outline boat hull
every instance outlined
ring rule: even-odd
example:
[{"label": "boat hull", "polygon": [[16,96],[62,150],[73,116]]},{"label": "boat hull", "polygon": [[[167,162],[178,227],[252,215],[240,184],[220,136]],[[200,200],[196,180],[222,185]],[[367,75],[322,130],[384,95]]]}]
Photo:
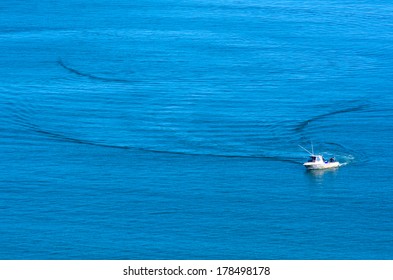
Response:
[{"label": "boat hull", "polygon": [[308,170],[316,170],[325,169],[336,168],[340,166],[339,162],[335,162],[321,163],[307,162],[303,164]]}]

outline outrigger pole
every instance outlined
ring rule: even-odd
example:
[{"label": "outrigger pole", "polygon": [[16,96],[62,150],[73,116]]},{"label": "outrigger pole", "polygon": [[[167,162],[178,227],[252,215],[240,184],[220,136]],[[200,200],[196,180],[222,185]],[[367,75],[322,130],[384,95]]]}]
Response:
[{"label": "outrigger pole", "polygon": [[297,145],[311,155],[313,155],[313,146],[312,149],[312,153],[300,145]]}]

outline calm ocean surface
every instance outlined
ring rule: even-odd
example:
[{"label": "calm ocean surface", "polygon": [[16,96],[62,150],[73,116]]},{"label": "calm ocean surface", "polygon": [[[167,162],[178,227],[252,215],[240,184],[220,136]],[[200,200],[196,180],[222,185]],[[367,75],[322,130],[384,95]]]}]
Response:
[{"label": "calm ocean surface", "polygon": [[[0,259],[393,259],[393,66],[393,5],[391,1],[199,0],[116,0],[24,1],[4,0],[0,5]],[[309,147],[312,140],[315,150],[329,157],[334,155],[344,166],[336,170],[307,173],[302,165],[308,155],[297,146]]]}]

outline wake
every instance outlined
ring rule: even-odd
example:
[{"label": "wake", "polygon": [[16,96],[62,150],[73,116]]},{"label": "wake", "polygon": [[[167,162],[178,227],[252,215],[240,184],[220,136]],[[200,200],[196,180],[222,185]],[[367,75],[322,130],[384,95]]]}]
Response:
[{"label": "wake", "polygon": [[108,82],[128,83],[133,81],[124,79],[112,78],[103,77],[94,75],[87,73],[82,72],[69,66],[65,64],[61,58],[60,57],[57,61],[58,65],[69,72],[75,74],[79,76],[88,78],[90,79]]}]

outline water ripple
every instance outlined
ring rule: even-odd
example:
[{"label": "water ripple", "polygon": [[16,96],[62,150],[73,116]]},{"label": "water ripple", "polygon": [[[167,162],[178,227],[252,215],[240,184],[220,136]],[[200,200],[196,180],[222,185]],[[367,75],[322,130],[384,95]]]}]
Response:
[{"label": "water ripple", "polygon": [[86,77],[91,79],[96,80],[107,82],[111,82],[128,83],[133,82],[133,81],[125,79],[114,78],[110,78],[98,76],[88,73],[82,72],[69,66],[64,63],[62,59],[59,58],[57,62],[59,66],[60,66],[71,73],[75,74],[82,77]]}]

